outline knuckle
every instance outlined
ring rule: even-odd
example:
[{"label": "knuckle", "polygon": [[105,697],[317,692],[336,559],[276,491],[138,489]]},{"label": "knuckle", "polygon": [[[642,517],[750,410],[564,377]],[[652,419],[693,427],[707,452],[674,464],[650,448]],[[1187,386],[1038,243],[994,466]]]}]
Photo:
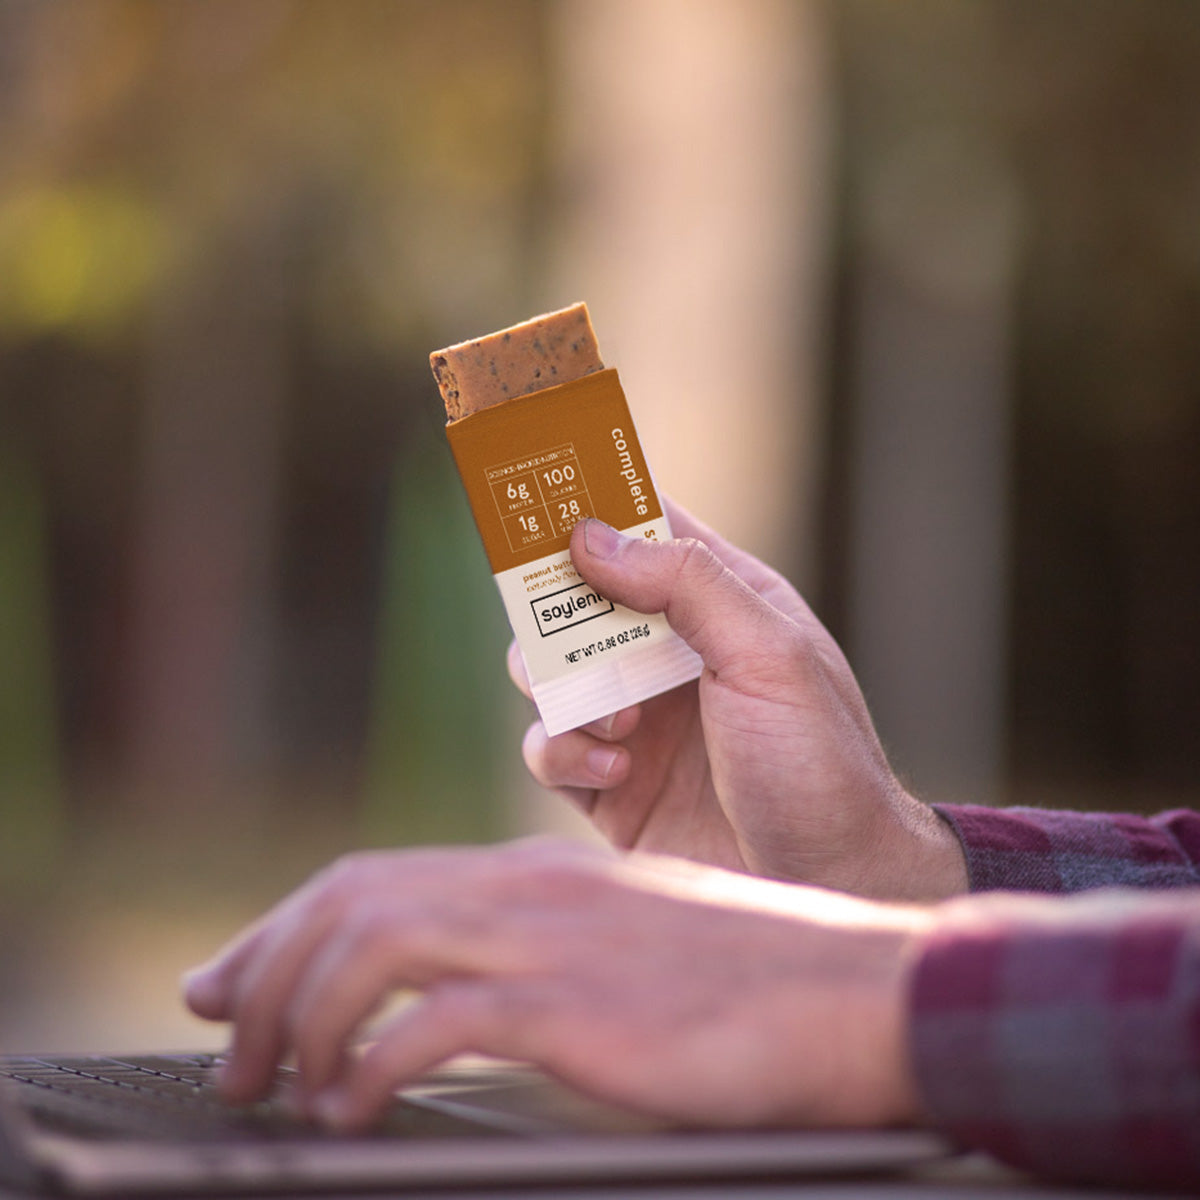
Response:
[{"label": "knuckle", "polygon": [[491,903],[493,910],[519,910],[524,907],[543,908],[559,905],[574,905],[582,896],[590,893],[600,873],[599,866],[609,855],[598,848],[552,834],[539,834],[507,843],[496,853],[479,897]]},{"label": "knuckle", "polygon": [[718,640],[723,646],[757,609],[768,606],[715,555],[707,545],[697,539],[687,538],[679,542],[674,583],[669,590],[668,619],[685,640],[692,640],[704,630],[709,630],[709,641]]},{"label": "knuckle", "polygon": [[543,978],[535,981],[473,982],[449,982],[438,987],[429,999],[441,1027],[451,1030],[464,1042],[487,1036],[488,1031],[503,1030],[510,1037],[530,1027],[540,1025],[554,1008],[554,985]]},{"label": "knuckle", "polygon": [[699,582],[710,582],[723,576],[726,571],[724,564],[716,557],[705,543],[694,537],[687,537],[678,540],[678,574],[694,578]]},{"label": "knuckle", "polygon": [[364,856],[360,851],[341,855],[319,871],[314,877],[313,881],[316,888],[325,895],[334,896],[345,895],[357,889],[365,869]]},{"label": "knuckle", "polygon": [[305,964],[321,964],[327,956],[339,954],[350,959],[360,957],[380,944],[389,926],[398,922],[397,890],[384,886],[370,852],[343,856],[322,872],[321,885],[308,900],[302,923],[313,932],[307,944],[303,937],[297,944],[297,950],[303,950]]},{"label": "knuckle", "polygon": [[826,661],[818,644],[808,631],[800,627],[794,627],[792,635],[786,639],[780,659],[789,677],[810,680],[819,677],[826,670]]},{"label": "knuckle", "polygon": [[341,936],[353,956],[372,961],[387,953],[396,951],[403,942],[409,923],[403,911],[395,906],[386,904],[371,896],[357,899],[344,916],[341,928]]},{"label": "knuckle", "polygon": [[542,906],[574,906],[593,896],[602,884],[602,876],[598,866],[600,859],[578,843],[551,835],[526,840],[519,847],[514,870],[507,881],[506,888],[516,899]]},{"label": "knuckle", "polygon": [[378,890],[387,880],[391,873],[388,855],[380,851],[367,850],[344,853],[314,876],[313,885],[316,901],[323,907],[332,905],[339,909],[348,909],[356,904],[359,898]]},{"label": "knuckle", "polygon": [[510,1031],[543,1024],[556,1008],[555,985],[543,979],[531,982],[511,983],[506,986],[491,989],[484,999],[484,1017],[501,1024]]}]

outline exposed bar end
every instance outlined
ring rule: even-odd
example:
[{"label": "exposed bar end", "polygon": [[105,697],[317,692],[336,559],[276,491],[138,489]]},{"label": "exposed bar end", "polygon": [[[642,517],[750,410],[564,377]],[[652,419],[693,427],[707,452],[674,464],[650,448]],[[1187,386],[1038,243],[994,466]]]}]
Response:
[{"label": "exposed bar end", "polygon": [[444,401],[448,420],[453,421],[503,401],[571,381],[604,368],[586,304],[581,302],[558,311],[544,314],[490,335],[457,344],[434,352],[430,357],[431,367]]}]

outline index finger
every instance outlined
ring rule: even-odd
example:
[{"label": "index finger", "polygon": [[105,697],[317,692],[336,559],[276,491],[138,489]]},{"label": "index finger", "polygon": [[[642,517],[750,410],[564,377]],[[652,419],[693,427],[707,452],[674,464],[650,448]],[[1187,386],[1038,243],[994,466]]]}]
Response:
[{"label": "index finger", "polygon": [[248,962],[253,959],[268,936],[282,905],[278,905],[255,921],[218,951],[209,961],[185,972],[182,981],[185,1002],[198,1016],[215,1021],[229,1020],[233,1013],[233,997],[237,979],[242,975]]},{"label": "index finger", "polygon": [[764,599],[792,618],[811,617],[810,609],[792,585],[778,572],[725,538],[665,494],[661,499],[674,536],[678,538],[692,537],[706,545],[720,561]]}]

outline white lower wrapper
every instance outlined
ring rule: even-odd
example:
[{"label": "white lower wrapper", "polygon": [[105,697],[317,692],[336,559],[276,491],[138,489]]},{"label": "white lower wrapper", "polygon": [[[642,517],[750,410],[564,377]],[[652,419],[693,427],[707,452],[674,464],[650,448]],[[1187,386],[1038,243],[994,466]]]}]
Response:
[{"label": "white lower wrapper", "polygon": [[[646,615],[613,604],[582,581],[565,550],[495,576],[530,679],[533,696],[548,732],[554,736],[697,678],[703,669],[700,658],[671,630],[662,614]],[[627,535],[665,539],[671,536],[665,518],[623,530]]]}]

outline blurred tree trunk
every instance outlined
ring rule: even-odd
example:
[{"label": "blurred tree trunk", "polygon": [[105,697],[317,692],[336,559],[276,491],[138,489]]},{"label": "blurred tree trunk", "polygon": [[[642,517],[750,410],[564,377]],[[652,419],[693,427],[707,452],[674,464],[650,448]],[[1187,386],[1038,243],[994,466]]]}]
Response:
[{"label": "blurred tree trunk", "polygon": [[997,799],[1004,765],[1007,668],[1008,520],[1011,329],[1018,211],[1006,140],[997,114],[993,11],[991,5],[925,5],[918,9],[864,0],[837,8],[845,60],[849,247],[848,284],[849,497],[850,539],[846,642],[894,764],[930,799]]},{"label": "blurred tree trunk", "polygon": [[602,350],[619,369],[659,484],[730,537],[795,574],[811,574],[813,510],[818,492],[820,340],[827,252],[828,63],[823,9],[793,0],[718,0],[697,6],[685,0],[620,0],[603,4],[566,0],[555,7],[563,114],[556,166],[566,199],[559,216],[551,293],[563,301],[586,297],[593,311]]},{"label": "blurred tree trunk", "polygon": [[1021,270],[1021,384],[1017,409],[1020,450],[1016,540],[1013,773],[1028,800],[1155,807],[1193,803],[1200,780],[1200,556],[1196,552],[1200,511],[1200,228],[1200,8],[1191,4],[1023,0],[998,6],[1007,100],[1030,215]]},{"label": "blurred tree trunk", "polygon": [[146,360],[142,525],[136,541],[129,720],[130,781],[140,804],[162,811],[222,796],[241,801],[261,767],[270,645],[268,617],[280,457],[281,416],[285,385],[287,304],[282,243],[269,213],[249,215],[225,248],[169,295],[151,325]]}]

